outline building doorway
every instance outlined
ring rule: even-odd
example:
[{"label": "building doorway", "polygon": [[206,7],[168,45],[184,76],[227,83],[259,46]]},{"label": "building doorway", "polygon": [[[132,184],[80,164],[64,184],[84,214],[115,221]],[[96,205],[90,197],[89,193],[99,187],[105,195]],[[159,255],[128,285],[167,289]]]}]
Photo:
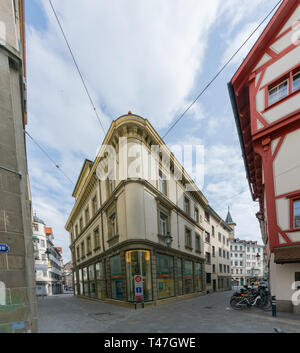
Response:
[{"label": "building doorway", "polygon": [[216,292],[216,288],[217,290],[216,285],[216,279],[214,279],[213,282],[213,292]]}]

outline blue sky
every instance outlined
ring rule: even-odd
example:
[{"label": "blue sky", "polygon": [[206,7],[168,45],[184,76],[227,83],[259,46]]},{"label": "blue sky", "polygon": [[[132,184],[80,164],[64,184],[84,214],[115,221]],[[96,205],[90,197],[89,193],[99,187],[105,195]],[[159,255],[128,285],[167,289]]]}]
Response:
[{"label": "blue sky", "polygon": [[[172,122],[177,118],[276,3],[276,1],[254,0],[201,1],[197,0],[166,0],[162,1],[114,0],[52,0],[59,16],[96,105],[106,130],[112,121],[129,110],[148,119],[161,135],[165,133]],[[28,131],[48,152],[72,180],[76,181],[85,157],[94,160],[96,151],[104,137],[81,83],[47,0],[26,0],[26,11],[28,92]],[[251,200],[226,84],[231,78],[257,38],[258,33],[237,56],[214,83],[165,139],[166,144],[203,144],[205,149],[205,176],[202,190],[213,208],[225,219],[229,204],[232,216],[237,224],[236,237],[260,241],[260,233],[255,214],[258,209],[257,203]],[[62,246],[65,261],[70,259],[69,238],[64,226],[74,201],[71,195],[73,187],[29,139],[28,144],[28,159],[33,206],[38,215],[53,229],[57,246]]]}]

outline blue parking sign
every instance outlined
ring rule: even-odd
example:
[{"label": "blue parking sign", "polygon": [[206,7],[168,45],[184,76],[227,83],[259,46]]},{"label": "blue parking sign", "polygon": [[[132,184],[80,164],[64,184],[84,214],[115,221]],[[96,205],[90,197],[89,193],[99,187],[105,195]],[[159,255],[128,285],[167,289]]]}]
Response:
[{"label": "blue parking sign", "polygon": [[0,253],[8,253],[10,250],[9,246],[6,244],[0,244]]}]

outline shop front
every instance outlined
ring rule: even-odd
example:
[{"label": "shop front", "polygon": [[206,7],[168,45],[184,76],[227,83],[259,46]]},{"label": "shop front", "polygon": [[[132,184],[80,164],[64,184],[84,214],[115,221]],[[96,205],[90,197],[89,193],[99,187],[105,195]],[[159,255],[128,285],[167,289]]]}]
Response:
[{"label": "shop front", "polygon": [[110,300],[110,299],[132,303],[136,301],[135,294],[135,277],[140,275],[142,279],[143,297],[144,301],[148,302],[187,295],[204,291],[203,271],[204,269],[203,261],[194,257],[176,253],[171,251],[165,252],[150,248],[128,249],[122,249],[118,252],[92,260],[86,265],[76,269],[74,273],[75,295],[87,297],[100,300]]}]

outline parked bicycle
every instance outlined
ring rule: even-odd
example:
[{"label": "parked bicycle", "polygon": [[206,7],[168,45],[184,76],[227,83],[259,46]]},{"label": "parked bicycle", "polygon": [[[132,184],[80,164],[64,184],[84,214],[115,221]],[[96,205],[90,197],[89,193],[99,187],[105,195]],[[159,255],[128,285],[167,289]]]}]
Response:
[{"label": "parked bicycle", "polygon": [[265,311],[270,311],[272,307],[271,298],[270,294],[267,287],[260,286],[256,288],[245,286],[234,293],[230,300],[230,304],[232,308],[236,310],[240,310],[251,307],[256,306],[261,309]]}]

